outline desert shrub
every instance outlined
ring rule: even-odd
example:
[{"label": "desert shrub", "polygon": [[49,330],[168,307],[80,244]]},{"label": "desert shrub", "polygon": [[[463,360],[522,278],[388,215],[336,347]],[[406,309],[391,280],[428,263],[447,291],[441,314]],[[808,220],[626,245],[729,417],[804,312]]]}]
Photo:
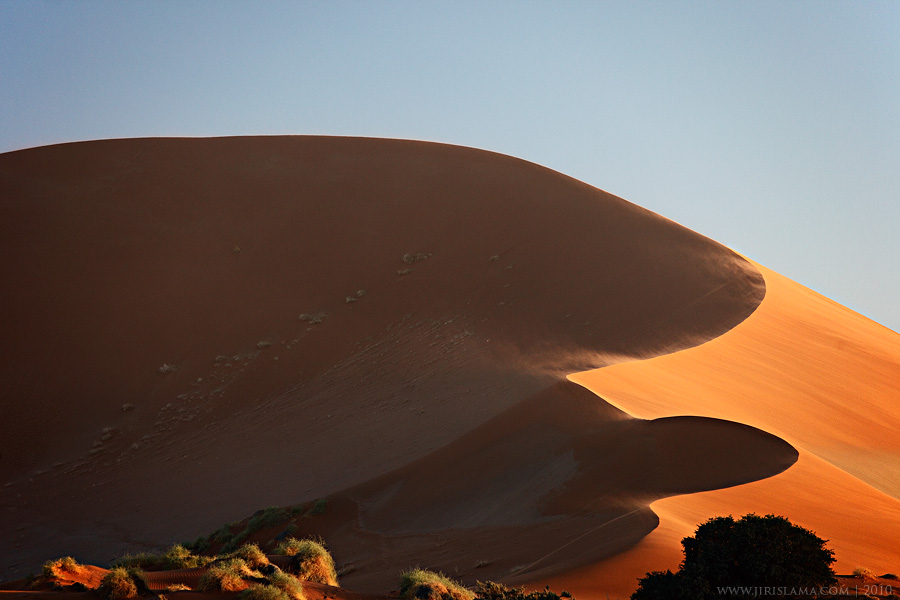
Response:
[{"label": "desert shrub", "polygon": [[262,574],[250,568],[243,559],[234,558],[217,561],[211,564],[206,572],[199,578],[197,589],[201,591],[239,591],[246,588],[245,577],[251,577],[255,579],[263,579]]},{"label": "desert shrub", "polygon": [[283,590],[268,584],[254,584],[240,592],[238,596],[239,600],[291,600],[291,597]]},{"label": "desert shrub", "polygon": [[638,588],[631,596],[632,600],[694,600],[703,597],[698,596],[694,585],[680,572],[676,573],[667,570],[650,572],[640,579]]},{"label": "desert shrub", "polygon": [[137,597],[148,589],[144,581],[140,570],[133,568],[115,567],[106,574],[101,581],[97,591],[103,600],[129,600]]},{"label": "desert shrub", "polygon": [[74,573],[80,565],[75,559],[70,556],[67,556],[43,563],[43,575],[47,577],[57,577],[59,573],[63,572],[68,573]]},{"label": "desert shrub", "polygon": [[817,588],[829,586],[837,580],[831,566],[835,560],[833,551],[825,547],[825,542],[810,531],[792,524],[785,518],[772,515],[762,517],[749,513],[736,522],[732,517],[716,517],[699,526],[694,536],[682,539],[684,558],[677,573],[654,571],[640,580],[638,589],[631,596],[632,600],[645,600],[689,598],[699,600],[718,598],[720,586],[807,588]]},{"label": "desert shrub", "polygon": [[199,536],[197,539],[191,542],[183,542],[182,545],[193,553],[198,554],[198,555],[204,552],[209,549],[210,545],[210,539],[205,536]]},{"label": "desert shrub", "polygon": [[306,539],[300,540],[292,537],[282,541],[275,553],[293,556],[288,565],[287,570],[301,580],[321,583],[333,586],[338,586],[338,582],[334,560],[321,541]]},{"label": "desert shrub", "polygon": [[548,586],[543,590],[525,593],[523,587],[511,588],[507,587],[499,583],[491,581],[486,582],[478,581],[476,588],[476,600],[560,600],[564,598],[572,598],[571,594],[565,591],[558,594],[551,591]]},{"label": "desert shrub", "polygon": [[248,522],[247,529],[252,533],[275,525],[287,519],[290,515],[289,510],[279,507],[270,507],[266,509],[258,511],[252,516]]},{"label": "desert shrub", "polygon": [[223,543],[223,551],[229,552],[234,550],[245,540],[252,534],[263,529],[274,526],[290,517],[290,510],[279,507],[269,507],[269,508],[257,511],[249,520],[245,528],[236,534],[231,534],[231,526],[222,527],[214,536]]},{"label": "desert shrub", "polygon": [[136,554],[126,554],[111,562],[112,568],[119,567],[127,568],[130,567],[143,569],[149,571],[162,570],[162,556],[156,553],[144,552]]},{"label": "desert shrub", "polygon": [[413,569],[401,574],[400,597],[405,600],[474,600],[475,594],[470,590],[440,573],[421,569]]},{"label": "desert shrub", "polygon": [[308,514],[312,516],[323,514],[327,511],[327,506],[328,504],[327,499],[320,499],[315,502],[313,506],[310,510]]},{"label": "desert shrub", "polygon": [[[209,536],[209,541],[211,542],[215,541],[222,545],[223,549],[228,548],[232,543],[234,541],[235,535],[232,531],[233,527],[238,523],[234,523],[226,524]],[[233,545],[236,547],[237,543]]]},{"label": "desert shrub", "polygon": [[150,571],[183,569],[204,566],[210,562],[211,558],[194,554],[181,544],[175,544],[161,554],[157,553],[141,553],[133,555],[124,555],[111,564],[115,567],[132,567]]},{"label": "desert shrub", "polygon": [[170,570],[201,567],[209,563],[212,558],[196,554],[181,544],[173,544],[166,552],[163,556],[164,570]]},{"label": "desert shrub", "polygon": [[877,578],[875,574],[871,569],[864,567],[857,567],[853,572],[853,577],[866,580],[873,580]]}]

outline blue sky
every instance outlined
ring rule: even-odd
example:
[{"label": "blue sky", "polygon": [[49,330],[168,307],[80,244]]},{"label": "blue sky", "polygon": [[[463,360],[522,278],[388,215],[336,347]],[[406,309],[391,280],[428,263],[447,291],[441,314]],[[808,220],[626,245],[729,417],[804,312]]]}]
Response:
[{"label": "blue sky", "polygon": [[635,1],[557,2],[393,1],[239,2],[232,0],[79,1],[0,0],[0,152],[65,141],[118,137],[268,134],[327,134],[413,138],[479,147],[534,161],[621,196],[712,238],[900,332],[900,252],[897,247],[900,195],[900,1]]}]

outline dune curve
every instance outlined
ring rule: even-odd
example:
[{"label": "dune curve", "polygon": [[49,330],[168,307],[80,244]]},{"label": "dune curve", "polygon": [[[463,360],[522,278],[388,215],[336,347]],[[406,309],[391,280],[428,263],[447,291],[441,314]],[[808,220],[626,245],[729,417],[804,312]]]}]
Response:
[{"label": "dune curve", "polygon": [[755,313],[731,331],[700,346],[653,359],[619,364],[570,376],[614,405],[644,419],[683,414],[703,415],[748,424],[778,436],[800,449],[799,464],[771,478],[733,488],[663,499],[652,504],[661,525],[632,549],[596,565],[557,576],[553,581],[565,582],[573,592],[596,593],[600,580],[604,591],[626,596],[635,589],[637,579],[649,570],[676,569],[682,557],[680,541],[711,515],[779,514],[820,534],[836,552],[836,571],[846,574],[861,566],[880,572],[893,572],[900,561],[900,506],[897,467],[900,448],[896,436],[900,398],[895,388],[900,372],[900,336],[838,304],[758,264],[767,281],[767,294]]}]

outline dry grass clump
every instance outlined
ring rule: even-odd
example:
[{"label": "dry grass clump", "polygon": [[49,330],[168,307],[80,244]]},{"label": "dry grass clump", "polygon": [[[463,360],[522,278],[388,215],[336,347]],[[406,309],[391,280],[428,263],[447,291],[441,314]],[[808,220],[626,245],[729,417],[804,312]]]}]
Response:
[{"label": "dry grass clump", "polygon": [[262,574],[250,568],[244,560],[239,558],[231,558],[215,562],[209,568],[199,579],[197,589],[201,591],[218,591],[231,592],[244,590],[247,586],[244,577],[263,578]]},{"label": "dry grass clump", "polygon": [[61,573],[75,573],[81,565],[70,556],[67,556],[43,563],[43,575],[47,577],[59,577]]},{"label": "dry grass clump", "polygon": [[246,543],[222,558],[231,559],[238,559],[243,560],[248,567],[255,570],[271,564],[264,552],[260,549],[258,545],[254,543]]},{"label": "dry grass clump", "polygon": [[457,582],[450,579],[441,573],[420,569],[413,569],[401,574],[400,597],[405,600],[474,600],[475,594]]},{"label": "dry grass clump", "polygon": [[308,600],[301,582],[295,577],[278,569],[273,564],[267,570],[266,583],[254,583],[240,593],[240,600]]},{"label": "dry grass clump", "polygon": [[279,570],[277,570],[267,576],[270,585],[280,590],[293,600],[307,600],[302,583],[294,576]]},{"label": "dry grass clump", "polygon": [[853,572],[853,577],[860,579],[867,580],[873,580],[877,579],[877,575],[870,569],[865,567],[857,567]]},{"label": "dry grass clump", "polygon": [[273,551],[274,554],[278,555],[295,556],[302,546],[303,541],[293,537],[287,537],[278,544]]},{"label": "dry grass clump", "polygon": [[223,552],[230,552],[234,550],[253,533],[276,525],[290,518],[291,514],[289,510],[281,507],[269,507],[269,508],[257,511],[248,521],[244,529],[234,534],[230,532],[235,523],[224,526],[209,538],[221,542]]},{"label": "dry grass clump", "polygon": [[167,550],[163,556],[164,570],[170,570],[201,567],[214,560],[210,557],[195,554],[181,544],[175,544]]},{"label": "dry grass clump", "polygon": [[180,544],[175,544],[161,554],[157,553],[141,553],[133,555],[126,554],[113,562],[112,566],[133,567],[150,571],[171,570],[200,567],[204,566],[213,560],[212,558],[195,554]]},{"label": "dry grass clump", "polygon": [[147,587],[143,579],[139,570],[132,568],[116,567],[104,576],[98,588],[98,593],[103,600],[129,600],[137,597],[143,592],[147,591]]},{"label": "dry grass clump", "polygon": [[321,583],[333,586],[339,586],[335,567],[334,560],[321,541],[306,539],[300,540],[290,537],[281,542],[274,553],[292,556],[287,570],[301,580]]},{"label": "dry grass clump", "polygon": [[162,561],[162,555],[150,552],[143,552],[135,554],[126,554],[112,561],[111,566],[129,568],[127,567],[140,568],[149,571],[163,570]]},{"label": "dry grass clump", "polygon": [[502,584],[491,581],[483,582],[478,580],[477,585],[477,600],[554,600],[573,599],[572,595],[565,591],[558,593],[552,592],[548,586],[539,591],[525,592],[523,587],[510,588]]},{"label": "dry grass clump", "polygon": [[238,596],[238,600],[291,600],[291,596],[279,588],[266,584],[254,584],[240,592]]}]

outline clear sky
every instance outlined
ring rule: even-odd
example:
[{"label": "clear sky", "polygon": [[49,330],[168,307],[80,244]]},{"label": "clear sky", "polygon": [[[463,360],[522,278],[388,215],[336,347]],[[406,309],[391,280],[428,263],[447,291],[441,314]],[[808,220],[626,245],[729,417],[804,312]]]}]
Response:
[{"label": "clear sky", "polygon": [[209,136],[255,134],[327,134],[413,138],[472,146],[509,154],[553,168],[650,209],[716,240],[900,332],[900,1],[614,1],[339,1],[281,2],[220,0],[88,1],[0,0],[0,152],[73,140],[143,136]]}]

